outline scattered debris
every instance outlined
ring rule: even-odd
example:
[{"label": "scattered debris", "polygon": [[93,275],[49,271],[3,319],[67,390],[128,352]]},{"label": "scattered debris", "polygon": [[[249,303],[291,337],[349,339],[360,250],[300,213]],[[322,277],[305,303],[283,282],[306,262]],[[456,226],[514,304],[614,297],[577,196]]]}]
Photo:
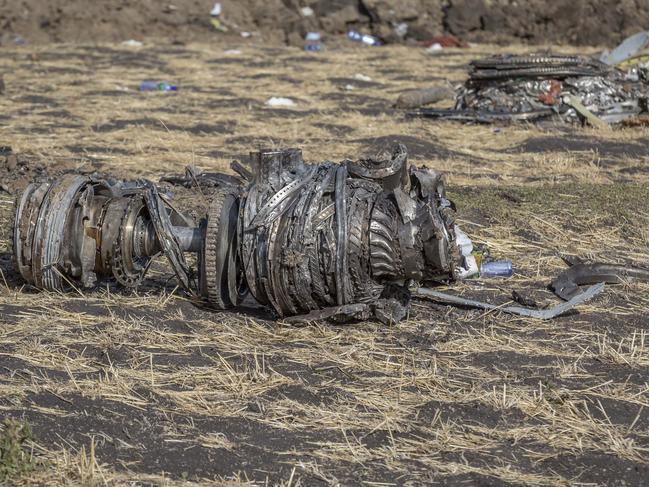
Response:
[{"label": "scattered debris", "polygon": [[581,115],[592,127],[597,128],[602,130],[606,130],[610,129],[610,126],[595,115],[589,109],[585,107],[577,97],[573,95],[567,95],[565,98],[565,103],[575,109],[575,111]]},{"label": "scattered debris", "polygon": [[455,47],[462,48],[468,48],[469,44],[461,41],[456,37],[452,35],[445,35],[441,36],[436,36],[431,38],[424,41],[419,42],[419,45],[426,48],[430,48],[433,46],[437,45],[441,48]]},{"label": "scattered debris", "polygon": [[[550,319],[564,313],[600,292],[605,284],[596,285],[552,309],[543,310],[488,304],[438,292],[424,286],[460,280],[478,268],[470,238],[456,225],[454,205],[447,199],[441,174],[427,168],[408,167],[406,148],[398,143],[389,155],[338,163],[305,164],[300,149],[268,150],[253,153],[247,167],[235,161],[231,168],[238,176],[204,172],[189,166],[184,176],[164,178],[166,182],[198,188],[213,195],[206,217],[197,224],[175,209],[169,196],[148,180],[122,182],[72,174],[40,184],[30,184],[17,202],[13,241],[15,263],[23,279],[37,287],[53,291],[96,286],[100,279],[112,277],[126,287],[136,287],[144,278],[154,255],[165,254],[183,290],[219,309],[236,308],[247,294],[294,323],[322,319],[376,319],[389,325],[407,316],[412,296],[444,303],[493,310],[540,319]],[[186,253],[199,254],[196,268],[184,257]]]},{"label": "scattered debris", "polygon": [[395,25],[394,30],[396,36],[400,38],[404,38],[408,32],[409,26],[406,22],[402,22]]},{"label": "scattered debris", "polygon": [[502,278],[511,277],[513,274],[513,268],[511,260],[501,260],[499,261],[481,262],[480,267],[480,277],[485,277],[489,278],[498,277]]},{"label": "scattered debris", "polygon": [[521,120],[534,121],[548,119],[572,123],[588,123],[599,128],[606,128],[610,125],[633,119],[647,111],[647,99],[649,95],[649,65],[638,65],[626,71],[614,68],[596,59],[576,56],[550,55],[502,55],[474,61],[470,64],[469,80],[456,91],[455,109],[421,109],[411,112],[410,115],[488,123]]},{"label": "scattered debris", "polygon": [[361,34],[359,31],[351,30],[347,32],[347,36],[350,40],[372,46],[381,46],[382,42],[376,37],[368,34]]},{"label": "scattered debris", "polygon": [[[210,20],[211,25],[213,26],[215,30],[225,33],[229,31],[228,27],[217,17],[212,17]],[[242,31],[242,37],[244,33]]]},{"label": "scattered debris", "polygon": [[210,12],[210,22],[214,29],[220,32],[226,33],[230,30],[224,23],[221,19],[220,16],[222,12],[222,8],[221,3],[216,2],[213,6]]},{"label": "scattered debris", "polygon": [[395,104],[395,108],[414,108],[448,99],[453,99],[455,92],[450,86],[437,86],[430,88],[407,91],[400,94]]},{"label": "scattered debris", "polygon": [[551,287],[556,295],[565,300],[568,300],[583,293],[579,286],[587,284],[601,283],[614,284],[621,284],[632,280],[649,281],[649,269],[631,266],[613,264],[597,263],[586,263],[580,262],[573,265],[563,272],[551,283]]},{"label": "scattered debris", "polygon": [[359,81],[370,82],[372,81],[372,78],[368,76],[361,73],[357,73],[354,75],[354,79]]},{"label": "scattered debris", "polygon": [[170,84],[166,82],[148,81],[144,81],[140,84],[139,89],[141,91],[160,91],[164,92],[177,91],[177,86]]},{"label": "scattered debris", "polygon": [[302,7],[300,10],[301,15],[305,17],[309,17],[314,15],[314,11],[311,7],[307,6],[306,7]]},{"label": "scattered debris", "polygon": [[140,41],[134,40],[135,39],[130,39],[123,42],[122,41],[122,45],[129,47],[142,47],[143,45],[144,44]]},{"label": "scattered debris", "polygon": [[210,16],[215,17],[217,17],[221,15],[222,9],[221,3],[217,3],[219,2],[215,3],[211,11],[210,12]]},{"label": "scattered debris", "polygon": [[442,45],[437,43],[431,45],[424,51],[428,54],[436,54],[440,53],[444,49]]},{"label": "scattered debris", "polygon": [[270,97],[266,102],[266,106],[277,107],[291,107],[297,105],[292,99],[284,97]]},{"label": "scattered debris", "polygon": [[242,54],[242,51],[238,49],[227,49],[229,50],[225,50],[224,53],[226,55],[238,55]]},{"label": "scattered debris", "polygon": [[322,50],[322,46],[319,43],[321,36],[319,32],[308,32],[305,36],[305,41],[307,41],[304,47],[305,51],[317,52]]},{"label": "scattered debris", "polygon": [[603,291],[605,284],[600,283],[592,286],[582,293],[573,297],[573,298],[552,308],[540,310],[521,307],[496,305],[460,297],[436,291],[426,288],[419,288],[413,291],[413,296],[421,298],[435,301],[440,303],[451,304],[473,308],[498,311],[505,313],[544,320],[552,319],[562,315],[571,310],[575,307],[588,301]]},{"label": "scattered debris", "polygon": [[610,65],[617,65],[631,58],[643,49],[649,44],[649,32],[640,32],[631,36],[626,39],[612,51],[604,50],[598,59],[604,63]]}]

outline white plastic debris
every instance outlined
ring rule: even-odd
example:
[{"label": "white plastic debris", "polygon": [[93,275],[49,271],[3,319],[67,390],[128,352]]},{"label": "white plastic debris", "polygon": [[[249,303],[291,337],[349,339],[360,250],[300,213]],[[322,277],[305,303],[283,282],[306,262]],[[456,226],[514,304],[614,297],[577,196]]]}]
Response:
[{"label": "white plastic debris", "polygon": [[224,53],[226,55],[238,55],[242,53],[242,51],[238,49],[227,49],[229,50],[225,50]]},{"label": "white plastic debris", "polygon": [[211,16],[217,17],[221,15],[222,9],[221,3],[217,3],[219,2],[215,3],[210,13]]},{"label": "white plastic debris", "polygon": [[356,88],[356,86],[352,84],[346,84],[344,87],[345,90],[350,91],[355,90]]},{"label": "white plastic debris", "polygon": [[295,102],[292,99],[283,97],[271,97],[266,101],[266,105],[268,106],[275,107],[284,107],[295,106]]},{"label": "white plastic debris", "polygon": [[408,30],[409,27],[407,23],[403,22],[402,23],[398,23],[394,28],[395,34],[399,37],[403,38],[407,34]]},{"label": "white plastic debris", "polygon": [[243,31],[239,34],[244,38],[248,38],[252,36],[252,34],[251,32]]},{"label": "white plastic debris", "polygon": [[372,78],[363,74],[359,73],[357,73],[354,75],[354,79],[361,81],[370,82],[372,81]]},{"label": "white plastic debris", "polygon": [[308,41],[319,41],[321,38],[321,36],[319,32],[307,32],[307,34],[305,36],[305,40]]},{"label": "white plastic debris", "polygon": [[314,15],[314,10],[310,7],[306,6],[306,7],[301,8],[301,12],[302,16],[307,17]]},{"label": "white plastic debris", "polygon": [[469,256],[473,250],[473,244],[467,234],[456,225],[455,224],[454,229],[456,236],[456,242],[463,256]]},{"label": "white plastic debris", "polygon": [[143,45],[144,44],[140,41],[134,40],[135,39],[130,39],[123,42],[122,41],[122,45],[130,47],[142,47]]},{"label": "white plastic debris", "polygon": [[456,242],[464,261],[464,265],[458,268],[457,271],[460,278],[464,279],[475,275],[479,273],[479,269],[474,255],[472,255],[473,248],[473,244],[468,235],[464,232],[455,224],[454,230],[456,235]]},{"label": "white plastic debris", "polygon": [[438,43],[435,43],[433,44],[425,50],[425,52],[431,54],[435,54],[443,50],[443,46],[442,45]]}]

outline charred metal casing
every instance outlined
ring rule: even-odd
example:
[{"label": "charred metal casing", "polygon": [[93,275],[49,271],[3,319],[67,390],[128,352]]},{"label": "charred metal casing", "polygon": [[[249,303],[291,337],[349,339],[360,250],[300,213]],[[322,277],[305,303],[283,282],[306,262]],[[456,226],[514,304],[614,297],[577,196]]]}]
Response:
[{"label": "charred metal casing", "polygon": [[[454,208],[446,198],[441,175],[431,170],[407,166],[406,148],[398,144],[388,158],[307,165],[298,149],[260,151],[251,155],[250,168],[234,165],[241,179],[221,174],[204,175],[200,181],[214,192],[207,216],[198,226],[191,224],[150,181],[110,182],[79,176],[68,176],[44,185],[30,185],[18,201],[14,232],[14,253],[18,269],[25,280],[39,288],[59,290],[77,286],[90,287],[101,277],[113,277],[124,286],[135,286],[142,280],[153,256],[161,252],[167,257],[183,287],[221,310],[239,305],[248,291],[259,303],[270,305],[280,317],[323,310],[366,318],[372,312],[384,321],[397,321],[405,315],[408,299],[404,283],[453,280],[463,263],[455,238]],[[198,252],[198,269],[189,267],[183,253]]]},{"label": "charred metal casing", "polygon": [[[171,208],[166,206],[154,186],[146,181],[119,183],[76,175],[68,175],[51,182],[29,185],[17,202],[13,240],[14,256],[17,268],[27,282],[43,289],[58,291],[71,287],[93,287],[99,278],[112,277],[125,286],[136,286],[144,277],[152,256],[164,251],[171,260],[184,262],[180,248],[190,251],[199,249],[203,239],[200,229],[190,228]],[[172,226],[172,219],[178,220],[183,226]],[[187,276],[178,275],[182,282],[188,282]]]},{"label": "charred metal casing", "polygon": [[433,171],[408,167],[405,147],[397,145],[391,157],[385,160],[369,159],[339,164],[326,162],[318,165],[305,165],[299,150],[263,151],[252,156],[252,177],[241,198],[241,259],[250,293],[260,302],[270,304],[279,315],[293,315],[327,307],[356,303],[374,303],[381,295],[387,282],[447,280],[454,278],[459,256],[454,239],[454,211],[445,196],[441,176]]}]

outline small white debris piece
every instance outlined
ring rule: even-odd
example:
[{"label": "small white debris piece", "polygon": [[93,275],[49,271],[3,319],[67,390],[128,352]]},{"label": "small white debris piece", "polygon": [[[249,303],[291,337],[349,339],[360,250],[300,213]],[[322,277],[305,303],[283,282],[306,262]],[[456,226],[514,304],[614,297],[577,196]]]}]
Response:
[{"label": "small white debris piece", "polygon": [[252,34],[251,32],[243,31],[239,34],[244,38],[248,38],[252,36]]},{"label": "small white debris piece", "polygon": [[266,105],[273,107],[285,107],[294,106],[296,105],[294,101],[292,99],[283,97],[271,97],[266,101]]},{"label": "small white debris piece", "polygon": [[117,91],[121,91],[125,92],[130,91],[130,88],[126,86],[120,85],[115,85],[115,90]]},{"label": "small white debris piece", "polygon": [[222,9],[221,3],[217,3],[219,2],[215,3],[210,13],[211,16],[217,17],[221,15]]},{"label": "small white debris piece", "polygon": [[397,24],[394,29],[397,36],[403,38],[407,34],[408,30],[409,27],[407,23],[403,22],[398,24]]},{"label": "small white debris piece", "polygon": [[242,51],[238,49],[227,49],[229,50],[225,50],[224,53],[226,55],[238,55],[242,53]]},{"label": "small white debris piece", "polygon": [[425,52],[431,54],[435,54],[443,50],[443,46],[442,45],[438,43],[435,43],[433,44],[425,50]]},{"label": "small white debris piece", "polygon": [[361,81],[370,82],[372,81],[372,78],[363,74],[359,73],[357,73],[354,75],[354,79]]},{"label": "small white debris piece", "polygon": [[472,253],[474,247],[472,242],[466,233],[460,229],[456,224],[454,228],[456,235],[456,242],[464,261],[464,266],[459,266],[456,270],[460,278],[464,279],[479,274],[479,269],[475,257]]},{"label": "small white debris piece", "polygon": [[307,6],[302,8],[301,7],[301,12],[302,16],[307,17],[309,17],[313,15],[314,13],[313,9],[311,7]]},{"label": "small white debris piece", "polygon": [[355,85],[351,84],[346,84],[344,87],[345,90],[350,91],[351,91],[356,89]]},{"label": "small white debris piece", "polygon": [[135,39],[130,39],[123,42],[122,41],[122,45],[130,47],[142,47],[143,45],[144,44],[140,41],[134,40]]},{"label": "small white debris piece", "polygon": [[305,40],[308,41],[319,41],[321,38],[321,36],[319,32],[307,32],[307,34],[305,36]]}]

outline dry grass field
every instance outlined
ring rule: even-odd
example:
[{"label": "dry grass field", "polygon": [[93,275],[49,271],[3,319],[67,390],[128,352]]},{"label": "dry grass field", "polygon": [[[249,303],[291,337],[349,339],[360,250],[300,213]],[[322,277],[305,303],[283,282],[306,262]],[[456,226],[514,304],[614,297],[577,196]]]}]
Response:
[{"label": "dry grass field", "polygon": [[[408,147],[412,162],[443,170],[463,228],[496,257],[512,258],[517,273],[509,280],[479,280],[451,286],[449,292],[507,303],[514,289],[547,306],[558,301],[545,287],[562,268],[561,253],[610,262],[649,263],[649,128],[600,132],[587,128],[466,125],[406,118],[390,106],[401,90],[464,79],[467,61],[492,51],[485,46],[431,56],[410,47],[360,48],[349,46],[307,54],[297,49],[199,44],[137,47],[65,45],[2,47],[5,93],[0,96],[0,145],[12,145],[20,165],[10,173],[0,166],[0,181],[11,194],[0,193],[0,440],[0,483],[23,485],[370,485],[649,485],[649,284],[614,286],[572,314],[548,322],[416,302],[409,319],[391,328],[375,323],[289,327],[258,308],[232,313],[209,312],[182,296],[162,264],[150,275],[149,284],[133,293],[110,285],[70,295],[37,292],[23,285],[11,266],[9,239],[14,196],[30,179],[73,171],[155,179],[192,163],[207,170],[225,170],[231,161],[261,147],[299,146],[308,161],[355,159],[400,140]],[[139,93],[137,87],[144,78],[178,83],[178,93]],[[292,97],[296,107],[274,109],[264,104],[270,96]]]}]

